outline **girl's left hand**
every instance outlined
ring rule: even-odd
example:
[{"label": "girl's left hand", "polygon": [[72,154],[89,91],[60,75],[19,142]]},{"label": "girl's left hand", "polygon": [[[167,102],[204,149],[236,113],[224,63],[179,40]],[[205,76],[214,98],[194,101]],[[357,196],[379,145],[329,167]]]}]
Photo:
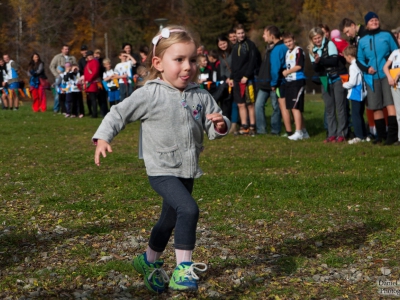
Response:
[{"label": "girl's left hand", "polygon": [[224,119],[222,115],[218,113],[213,113],[211,114],[207,114],[206,117],[207,119],[212,121],[216,130],[219,132],[223,133],[226,132],[226,124]]}]

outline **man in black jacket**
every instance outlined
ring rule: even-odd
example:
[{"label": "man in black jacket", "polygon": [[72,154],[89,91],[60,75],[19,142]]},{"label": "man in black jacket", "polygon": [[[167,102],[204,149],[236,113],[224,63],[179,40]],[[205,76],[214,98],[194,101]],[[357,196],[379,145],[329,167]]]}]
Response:
[{"label": "man in black jacket", "polygon": [[[254,43],[246,37],[243,25],[240,24],[235,27],[237,42],[233,47],[232,52],[232,62],[230,80],[229,84],[233,89],[234,101],[238,104],[241,126],[239,133],[254,136],[255,134],[255,127],[254,90],[253,83],[255,72],[257,68],[257,55],[258,51]],[[250,125],[248,124],[248,120],[250,121]]]}]

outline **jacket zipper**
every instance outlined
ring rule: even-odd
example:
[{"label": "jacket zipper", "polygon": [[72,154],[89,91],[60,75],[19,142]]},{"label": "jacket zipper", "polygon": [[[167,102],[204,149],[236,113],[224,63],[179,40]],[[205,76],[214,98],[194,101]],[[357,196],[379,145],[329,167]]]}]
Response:
[{"label": "jacket zipper", "polygon": [[375,44],[375,35],[373,35],[373,39],[374,51],[376,66],[376,70],[378,77],[378,79],[380,79],[379,70],[377,57],[376,53]]},{"label": "jacket zipper", "polygon": [[[190,116],[191,118],[190,112],[190,108],[189,110],[187,106],[185,109],[186,113],[187,128],[188,136],[188,141],[187,148],[188,152],[190,152],[191,138],[192,138],[190,128]],[[190,176],[194,173],[193,168],[193,159],[191,154],[190,156]],[[184,90],[181,95],[182,99],[186,99],[186,96]]]}]

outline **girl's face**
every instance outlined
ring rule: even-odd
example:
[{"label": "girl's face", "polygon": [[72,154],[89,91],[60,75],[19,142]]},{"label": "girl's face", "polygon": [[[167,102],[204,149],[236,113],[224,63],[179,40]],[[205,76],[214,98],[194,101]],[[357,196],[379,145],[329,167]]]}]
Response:
[{"label": "girl's face", "polygon": [[39,61],[39,56],[37,55],[33,55],[33,58],[32,58],[35,63]]},{"label": "girl's face", "polygon": [[3,67],[4,65],[4,60],[0,59],[0,66]]},{"label": "girl's face", "polygon": [[176,88],[182,91],[186,88],[188,84],[192,81],[197,69],[196,64],[196,48],[194,42],[189,42],[187,43],[177,43],[173,45],[166,49],[162,58],[154,57],[153,59],[153,63],[156,62],[156,68],[160,71],[162,75],[162,79],[167,83]]},{"label": "girl's face", "polygon": [[123,50],[128,54],[131,54],[132,48],[131,50],[131,46],[127,45],[126,45]]},{"label": "girl's face", "polygon": [[225,41],[218,41],[218,46],[220,50],[225,51],[226,51],[228,47],[228,43]]},{"label": "girl's face", "polygon": [[315,35],[313,38],[312,36],[312,41],[315,46],[317,47],[321,47],[323,38],[320,34]]}]

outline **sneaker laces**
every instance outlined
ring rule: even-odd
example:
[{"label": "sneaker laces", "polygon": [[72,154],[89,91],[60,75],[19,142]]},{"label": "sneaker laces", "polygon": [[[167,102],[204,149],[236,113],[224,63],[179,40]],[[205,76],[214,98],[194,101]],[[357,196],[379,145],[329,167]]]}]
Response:
[{"label": "sneaker laces", "polygon": [[169,282],[169,277],[165,271],[164,269],[160,268],[154,268],[152,272],[150,273],[148,277],[148,280],[149,282],[155,273],[164,283]]},{"label": "sneaker laces", "polygon": [[[185,273],[184,271],[185,276],[191,277],[192,278],[196,280],[200,279],[199,278],[195,272],[194,272],[195,270],[199,272],[203,272],[207,270],[207,265],[204,263],[193,263],[188,269],[184,269]],[[204,268],[199,268],[196,266],[201,266]]]}]

